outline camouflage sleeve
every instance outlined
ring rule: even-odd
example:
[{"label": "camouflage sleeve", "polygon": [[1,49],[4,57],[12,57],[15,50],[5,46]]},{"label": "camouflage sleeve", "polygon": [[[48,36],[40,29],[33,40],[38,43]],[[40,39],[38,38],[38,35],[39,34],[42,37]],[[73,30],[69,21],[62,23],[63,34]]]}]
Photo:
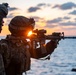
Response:
[{"label": "camouflage sleeve", "polygon": [[57,46],[56,42],[52,41],[49,42],[45,45],[43,49],[41,47],[34,49],[30,49],[30,51],[31,57],[37,59],[45,57],[50,54],[51,55],[54,51]]},{"label": "camouflage sleeve", "polygon": [[6,43],[0,43],[0,54],[4,54],[2,53],[6,52],[7,47]]},{"label": "camouflage sleeve", "polygon": [[2,55],[4,52],[3,48],[5,48],[1,43],[0,41],[0,75],[5,75],[5,71],[3,59]]},{"label": "camouflage sleeve", "polygon": [[5,42],[4,42],[0,44],[0,50],[3,57],[4,62],[5,66],[6,67],[7,67],[10,61],[9,60],[9,53],[10,53],[8,49],[8,44]]},{"label": "camouflage sleeve", "polygon": [[1,53],[0,55],[0,75],[5,75],[5,71],[3,59]]},{"label": "camouflage sleeve", "polygon": [[3,52],[1,44],[0,45],[0,54],[4,53]]}]

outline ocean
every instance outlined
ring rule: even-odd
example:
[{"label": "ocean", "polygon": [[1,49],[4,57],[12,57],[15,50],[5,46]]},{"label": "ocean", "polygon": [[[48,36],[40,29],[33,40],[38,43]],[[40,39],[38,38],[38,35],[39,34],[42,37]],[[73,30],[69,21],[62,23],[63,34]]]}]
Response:
[{"label": "ocean", "polygon": [[73,69],[71,68],[76,68],[76,39],[65,39],[60,41],[58,46],[55,50],[50,57],[50,60],[40,60],[32,59],[31,57],[31,70],[27,72],[27,75],[76,75],[76,72],[70,71]]},{"label": "ocean", "polygon": [[[51,54],[50,59],[51,60],[38,60],[31,58],[31,70],[27,71],[27,75],[76,75],[76,72],[70,71],[73,69],[71,68],[76,68],[76,39],[63,39],[65,40],[62,39],[59,43],[58,47],[57,47],[53,53]],[[25,75],[24,72],[23,75]],[[5,37],[0,37],[3,38]]]}]

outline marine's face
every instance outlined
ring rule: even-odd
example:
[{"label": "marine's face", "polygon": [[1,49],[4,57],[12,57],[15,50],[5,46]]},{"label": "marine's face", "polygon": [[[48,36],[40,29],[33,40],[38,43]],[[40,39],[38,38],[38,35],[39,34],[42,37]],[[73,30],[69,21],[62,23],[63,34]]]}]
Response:
[{"label": "marine's face", "polygon": [[1,34],[3,23],[4,23],[3,18],[0,20],[0,32]]}]

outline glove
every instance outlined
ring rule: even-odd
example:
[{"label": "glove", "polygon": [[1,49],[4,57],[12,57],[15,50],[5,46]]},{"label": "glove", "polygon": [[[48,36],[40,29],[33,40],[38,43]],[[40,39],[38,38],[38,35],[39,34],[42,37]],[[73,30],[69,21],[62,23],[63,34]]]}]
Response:
[{"label": "glove", "polygon": [[52,40],[46,44],[46,49],[48,53],[48,54],[52,54],[52,53],[55,49],[56,47],[57,49],[57,41],[53,40]]}]

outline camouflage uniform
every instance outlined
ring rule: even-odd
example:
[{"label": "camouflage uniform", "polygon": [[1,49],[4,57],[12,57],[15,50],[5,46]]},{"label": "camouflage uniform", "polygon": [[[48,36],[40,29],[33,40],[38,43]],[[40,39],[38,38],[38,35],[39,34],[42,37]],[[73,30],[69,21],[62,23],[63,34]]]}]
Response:
[{"label": "camouflage uniform", "polygon": [[29,46],[26,40],[22,37],[18,37],[10,36],[10,34],[7,38],[0,41],[0,51],[2,52],[4,63],[6,74],[7,75],[18,75],[16,74],[21,75],[22,75],[22,73],[30,69],[30,56],[28,48],[29,50]]},{"label": "camouflage uniform", "polygon": [[[4,52],[3,51],[5,51],[2,49],[2,45],[0,44],[0,75],[5,75],[4,60],[3,60],[3,54]],[[1,42],[0,42],[1,43]]]},{"label": "camouflage uniform", "polygon": [[11,35],[9,35],[4,39],[0,41],[0,48],[3,58],[5,68],[6,74],[7,75],[22,75],[22,73],[30,69],[30,59],[31,57],[34,58],[38,59],[46,56],[52,53],[56,47],[55,44],[56,43],[52,41],[47,44],[46,46],[45,49],[46,47],[45,51],[41,50],[45,48],[44,47],[39,48],[35,49],[33,49],[32,41],[29,43],[26,41],[27,35],[29,31],[34,29],[35,21],[33,19],[29,19],[23,16],[17,16],[15,17],[11,20],[11,21],[8,26],[9,26],[9,30],[11,33]]},{"label": "camouflage uniform", "polygon": [[2,55],[0,53],[0,60],[1,58],[0,63],[0,75],[5,75],[5,71],[3,61]]},{"label": "camouflage uniform", "polygon": [[[0,5],[0,32],[1,34],[3,23],[3,18],[7,16],[8,12],[7,6],[8,8],[8,3],[3,3],[1,4]],[[0,52],[0,75],[5,75],[5,72],[3,59],[1,52],[1,49]]]},{"label": "camouflage uniform", "polygon": [[47,55],[52,53],[56,47],[55,44],[55,42],[51,42],[47,43],[46,48],[47,51],[44,53],[42,53],[40,48],[38,48],[35,50],[33,50],[30,46],[29,48],[30,45],[29,44],[25,39],[25,37],[19,37],[15,36],[17,37],[10,35],[9,35],[5,38],[7,39],[2,39],[0,42],[0,50],[2,54],[4,62],[5,69],[6,73],[6,75],[22,75],[22,73],[28,71],[26,70],[30,70],[30,63],[31,65],[30,60],[31,57],[37,59],[47,56]]}]

